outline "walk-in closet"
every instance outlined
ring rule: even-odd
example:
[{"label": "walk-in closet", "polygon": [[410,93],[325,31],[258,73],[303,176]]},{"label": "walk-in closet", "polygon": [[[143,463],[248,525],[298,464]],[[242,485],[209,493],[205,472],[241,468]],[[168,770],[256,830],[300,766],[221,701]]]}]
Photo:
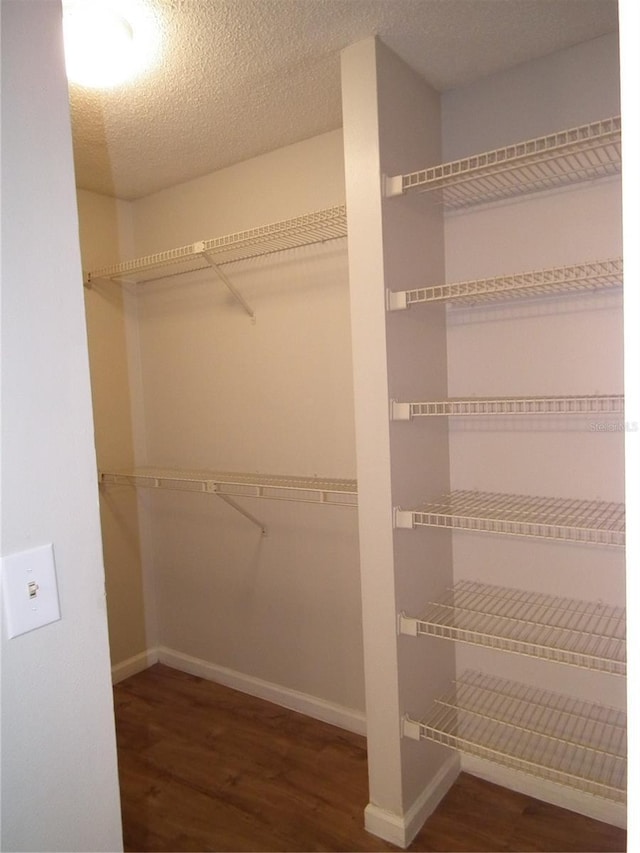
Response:
[{"label": "walk-in closet", "polygon": [[626,820],[624,460],[621,161],[618,42],[613,32],[441,93],[380,39],[370,37],[346,46],[341,55],[342,127],[131,201],[78,189],[112,663],[115,682],[159,661],[368,736],[369,802],[362,820],[369,831],[401,847],[408,845],[461,770],[620,827]]}]

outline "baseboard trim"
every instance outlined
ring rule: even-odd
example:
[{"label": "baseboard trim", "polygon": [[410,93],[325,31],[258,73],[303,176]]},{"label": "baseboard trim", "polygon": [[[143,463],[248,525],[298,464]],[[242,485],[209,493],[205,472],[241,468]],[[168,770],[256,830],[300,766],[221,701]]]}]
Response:
[{"label": "baseboard trim", "polygon": [[398,815],[383,809],[370,802],[365,809],[365,830],[403,849],[409,846],[427,819],[431,815],[456,779],[460,771],[460,763],[458,755],[453,753],[440,768],[434,777],[403,815]]},{"label": "baseboard trim", "polygon": [[148,649],[123,661],[111,667],[112,683],[115,684],[148,668],[158,662],[158,653],[157,649]]},{"label": "baseboard trim", "polygon": [[201,677],[265,700],[286,708],[361,735],[366,735],[366,719],[364,713],[264,680],[161,646],[157,650],[158,662],[187,673]]},{"label": "baseboard trim", "polygon": [[510,769],[469,755],[461,755],[461,770],[496,784],[586,816],[625,829],[627,822],[627,811],[626,806],[546,780]]}]

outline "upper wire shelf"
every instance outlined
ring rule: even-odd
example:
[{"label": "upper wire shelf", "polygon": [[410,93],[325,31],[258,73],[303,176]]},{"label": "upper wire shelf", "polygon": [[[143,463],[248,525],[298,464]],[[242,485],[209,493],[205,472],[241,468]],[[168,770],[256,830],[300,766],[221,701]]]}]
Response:
[{"label": "upper wire shelf", "polygon": [[459,581],[441,600],[429,602],[421,616],[416,618],[402,613],[399,620],[400,633],[414,636],[423,635],[444,638],[612,674],[624,675],[626,670],[625,609],[596,602],[589,602],[480,583],[475,581]]},{"label": "upper wire shelf", "polygon": [[431,740],[480,758],[622,804],[626,802],[626,715],[622,712],[523,684],[493,677],[469,670],[458,679],[450,693],[436,700],[428,716],[421,720],[403,719],[403,734],[410,738]]},{"label": "upper wire shelf", "polygon": [[346,506],[357,506],[357,485],[356,480],[309,478],[226,472],[195,471],[184,471],[161,469],[136,469],[129,471],[101,471],[99,477],[101,484],[128,485],[138,487],[174,490],[215,494],[221,497],[244,497]]},{"label": "upper wire shelf", "polygon": [[473,303],[527,297],[556,295],[609,289],[621,286],[623,279],[623,258],[613,258],[524,272],[466,281],[448,283],[402,291],[387,291],[388,310],[402,310],[419,303]]},{"label": "upper wire shelf", "polygon": [[397,529],[424,526],[557,540],[594,545],[625,546],[625,517],[624,504],[611,502],[541,497],[483,492],[474,490],[456,490],[444,496],[438,501],[428,503],[416,509],[407,510],[396,508],[394,512],[394,525]]},{"label": "upper wire shelf", "polygon": [[85,283],[89,284],[97,279],[138,283],[155,280],[239,261],[258,257],[281,251],[320,243],[345,237],[347,232],[346,208],[344,204],[300,216],[228,235],[196,242],[185,246],[90,271],[85,274]]},{"label": "upper wire shelf", "polygon": [[385,193],[388,198],[411,191],[429,192],[439,190],[444,208],[455,209],[529,193],[551,189],[563,185],[617,174],[621,168],[621,120],[619,116],[591,123],[414,172],[385,178]]},{"label": "upper wire shelf", "polygon": [[527,397],[453,398],[438,401],[408,402],[391,401],[391,420],[398,421],[411,420],[415,417],[448,416],[526,415],[607,415],[624,413],[624,395],[574,395],[573,396]]}]

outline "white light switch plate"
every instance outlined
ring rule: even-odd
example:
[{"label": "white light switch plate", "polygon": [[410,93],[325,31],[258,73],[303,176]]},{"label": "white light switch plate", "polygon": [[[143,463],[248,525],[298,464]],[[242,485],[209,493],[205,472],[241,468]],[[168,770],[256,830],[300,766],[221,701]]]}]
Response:
[{"label": "white light switch plate", "polygon": [[44,546],[3,557],[1,561],[3,601],[8,638],[15,637],[61,619],[58,594],[53,547],[52,543]]}]

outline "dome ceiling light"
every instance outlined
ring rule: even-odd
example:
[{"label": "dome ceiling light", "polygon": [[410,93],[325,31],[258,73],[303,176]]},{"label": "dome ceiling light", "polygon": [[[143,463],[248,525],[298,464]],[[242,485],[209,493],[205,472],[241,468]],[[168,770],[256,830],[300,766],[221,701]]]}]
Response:
[{"label": "dome ceiling light", "polygon": [[63,27],[67,75],[70,82],[86,88],[108,89],[123,84],[136,76],[152,62],[157,47],[154,26],[149,16],[139,4],[101,0],[63,0]]}]

